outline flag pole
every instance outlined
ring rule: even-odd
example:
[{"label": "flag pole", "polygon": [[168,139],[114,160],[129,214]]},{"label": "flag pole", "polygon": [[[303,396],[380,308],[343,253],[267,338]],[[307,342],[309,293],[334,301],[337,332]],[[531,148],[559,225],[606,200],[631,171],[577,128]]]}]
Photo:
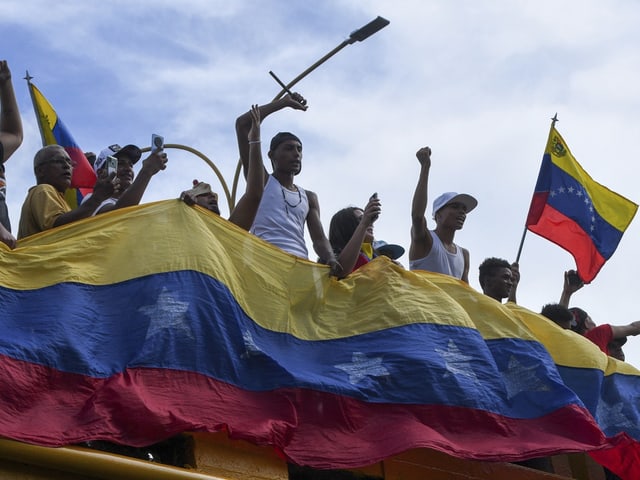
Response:
[{"label": "flag pole", "polygon": [[28,88],[34,111],[41,136],[42,144],[44,147],[46,144],[46,139],[39,110],[37,104],[33,91],[31,80],[35,77],[31,77],[27,69],[26,71],[26,75],[24,78],[28,84]]},{"label": "flag pole", "polygon": [[[528,231],[527,225],[525,223],[525,225],[521,240],[516,257],[515,262],[515,263],[519,263],[519,260],[522,252],[523,246],[527,231]],[[551,117],[552,123],[550,129],[554,129],[555,125],[559,120],[557,116],[557,111],[552,118]]]},{"label": "flag pole", "polygon": [[515,263],[519,263],[520,256],[522,251],[525,238],[526,234],[528,229],[527,229],[526,225],[525,225],[520,244],[518,249],[517,256],[516,255]]}]

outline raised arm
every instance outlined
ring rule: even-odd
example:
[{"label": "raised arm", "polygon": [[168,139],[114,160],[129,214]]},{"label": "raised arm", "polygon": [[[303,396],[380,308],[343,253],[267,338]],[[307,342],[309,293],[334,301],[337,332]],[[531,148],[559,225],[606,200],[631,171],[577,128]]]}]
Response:
[{"label": "raised arm", "polygon": [[411,214],[412,223],[411,232],[411,242],[409,254],[410,261],[425,257],[430,252],[433,242],[432,238],[427,226],[425,215],[428,197],[428,180],[431,163],[430,155],[432,150],[428,147],[424,147],[417,151],[416,156],[420,163],[420,172],[418,182],[413,196]]},{"label": "raised arm", "polygon": [[2,143],[4,152],[3,158],[0,158],[0,163],[4,163],[18,148],[21,144],[23,140],[23,133],[21,119],[13,87],[11,79],[11,74],[6,60],[0,60],[0,143]]},{"label": "raised arm", "polygon": [[[249,145],[247,140],[252,123],[252,114],[250,110],[243,114],[236,119],[236,133],[240,158],[242,163],[244,176],[248,178],[249,158]],[[291,95],[286,95],[279,99],[264,105],[258,107],[260,120],[263,121],[266,117],[275,112],[288,107],[298,110],[307,110],[306,100],[297,93]],[[265,183],[268,179],[266,168],[262,167],[264,172],[263,178]]]},{"label": "raised arm", "polygon": [[143,162],[141,169],[131,184],[121,195],[115,204],[105,205],[97,212],[99,214],[114,210],[139,204],[146,189],[152,177],[160,171],[165,169],[168,161],[167,154],[162,150],[158,150],[149,155]]},{"label": "raised arm", "polygon": [[572,294],[582,288],[584,284],[580,278],[575,270],[569,270],[564,272],[564,277],[563,288],[559,304],[565,306],[563,307],[569,308],[569,305]]},{"label": "raised arm", "polygon": [[317,195],[313,192],[306,190],[309,204],[309,210],[306,221],[308,230],[312,241],[314,250],[318,256],[322,260],[331,267],[331,274],[341,278],[345,276],[349,273],[344,271],[338,262],[328,239],[325,234],[321,223],[319,205]]},{"label": "raised arm", "polygon": [[252,121],[248,135],[245,141],[249,148],[249,154],[248,170],[246,178],[247,184],[245,193],[240,199],[230,215],[229,220],[245,230],[249,230],[253,224],[262,196],[266,182],[266,173],[263,163],[261,151],[260,127],[261,121],[259,105],[252,105],[250,112]]},{"label": "raised arm", "polygon": [[367,233],[367,229],[372,225],[379,216],[381,212],[381,205],[380,200],[376,197],[371,197],[363,212],[363,216],[350,239],[339,254],[337,260],[345,276],[352,272],[357,262],[363,241]]}]

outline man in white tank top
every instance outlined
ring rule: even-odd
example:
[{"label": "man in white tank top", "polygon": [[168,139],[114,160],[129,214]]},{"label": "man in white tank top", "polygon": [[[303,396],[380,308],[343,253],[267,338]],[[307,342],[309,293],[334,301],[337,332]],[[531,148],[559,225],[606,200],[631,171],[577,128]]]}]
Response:
[{"label": "man in white tank top", "polygon": [[[270,175],[264,169],[264,181],[265,189],[252,227],[251,232],[268,242],[296,256],[308,259],[308,253],[304,237],[304,227],[306,223],[316,254],[321,258],[325,259],[333,274],[341,276],[342,272],[321,224],[318,199],[316,194],[295,184],[294,177],[300,173],[302,164],[302,144],[298,137],[288,132],[279,132],[271,141],[268,155],[271,160],[273,171]],[[307,110],[306,99],[295,93],[258,107],[261,120],[273,113],[287,107],[303,111]],[[236,129],[239,151],[244,173],[246,178],[249,159],[249,149],[250,145],[247,141],[247,134],[251,125],[251,113],[247,112],[236,119]]]},{"label": "man in white tank top", "polygon": [[426,270],[450,275],[469,283],[468,277],[469,267],[469,251],[453,243],[455,232],[462,228],[467,214],[477,206],[477,200],[468,194],[460,194],[453,192],[444,193],[433,202],[433,217],[436,222],[436,229],[428,230],[425,215],[427,201],[428,179],[431,162],[431,150],[428,146],[417,151],[416,155],[421,165],[421,169],[419,178],[412,202],[412,213],[411,243],[409,252],[410,270]]}]

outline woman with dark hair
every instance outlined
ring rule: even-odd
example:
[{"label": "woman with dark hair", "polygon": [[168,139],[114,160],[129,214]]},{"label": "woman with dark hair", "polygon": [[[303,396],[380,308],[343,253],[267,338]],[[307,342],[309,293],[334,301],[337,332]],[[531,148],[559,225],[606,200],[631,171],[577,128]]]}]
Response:
[{"label": "woman with dark hair", "polygon": [[330,223],[329,240],[344,274],[349,274],[375,257],[372,244],[374,238],[373,231],[373,224],[381,213],[381,204],[375,193],[370,199],[364,210],[357,207],[347,207],[334,214]]}]

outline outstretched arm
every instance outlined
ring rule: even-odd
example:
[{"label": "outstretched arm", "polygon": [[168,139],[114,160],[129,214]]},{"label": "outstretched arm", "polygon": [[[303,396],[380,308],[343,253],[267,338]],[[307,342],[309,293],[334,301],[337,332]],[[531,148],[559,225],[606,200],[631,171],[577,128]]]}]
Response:
[{"label": "outstretched arm", "polygon": [[318,256],[322,260],[331,267],[331,274],[342,278],[349,273],[344,271],[338,262],[329,241],[324,232],[320,217],[319,204],[317,196],[314,192],[306,190],[309,204],[309,211],[306,220],[307,226],[313,245],[314,250]]},{"label": "outstretched arm", "polygon": [[614,339],[621,338],[628,336],[634,336],[640,334],[640,321],[635,321],[628,325],[623,326],[611,325],[613,336]]},{"label": "outstretched arm", "polygon": [[363,241],[366,235],[368,229],[375,221],[379,216],[381,212],[381,205],[378,197],[372,197],[365,208],[361,219],[350,239],[340,253],[337,260],[345,275],[351,273],[356,265]]},{"label": "outstretched arm", "polygon": [[409,254],[410,260],[420,259],[428,255],[432,247],[433,241],[430,233],[427,227],[425,215],[427,205],[428,193],[428,180],[431,163],[430,155],[432,150],[428,147],[422,147],[416,154],[421,166],[418,182],[413,196],[411,214],[412,223],[411,232],[411,242]]},{"label": "outstretched arm", "polygon": [[252,105],[250,112],[252,120],[251,127],[248,133],[248,137],[245,141],[249,148],[249,160],[246,181],[247,181],[246,192],[240,199],[231,214],[229,220],[245,230],[249,230],[254,222],[257,211],[262,198],[267,178],[263,164],[261,151],[260,128],[261,121],[259,105]]},{"label": "outstretched arm", "polygon": [[21,144],[23,139],[23,133],[21,119],[11,79],[11,73],[6,61],[2,60],[0,63],[0,141],[4,148],[4,158],[0,158],[0,163],[4,163],[18,148]]},{"label": "outstretched arm", "polygon": [[[247,140],[252,123],[252,115],[251,110],[236,118],[236,131],[239,153],[243,168],[245,178],[248,178],[249,158],[249,145]],[[297,93],[291,95],[288,94],[279,99],[264,105],[258,107],[260,120],[261,121],[271,114],[284,108],[290,107],[291,108],[304,111],[308,108],[306,104],[306,100]],[[263,166],[264,173],[263,177],[265,184],[268,178],[266,170]]]}]

